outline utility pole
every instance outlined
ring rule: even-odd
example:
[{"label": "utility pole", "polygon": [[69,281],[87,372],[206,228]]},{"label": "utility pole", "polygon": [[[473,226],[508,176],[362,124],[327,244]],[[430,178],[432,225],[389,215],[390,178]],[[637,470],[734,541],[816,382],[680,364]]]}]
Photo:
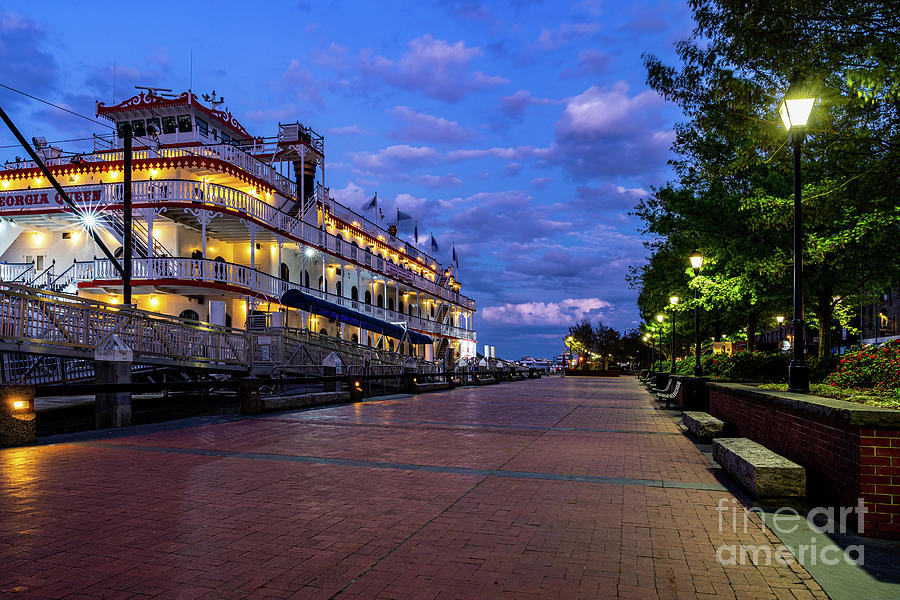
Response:
[{"label": "utility pole", "polygon": [[124,160],[123,229],[123,304],[129,307],[132,303],[132,274],[133,244],[132,237],[133,233],[132,220],[132,155],[133,133],[131,124],[126,122],[123,127],[124,139]]}]

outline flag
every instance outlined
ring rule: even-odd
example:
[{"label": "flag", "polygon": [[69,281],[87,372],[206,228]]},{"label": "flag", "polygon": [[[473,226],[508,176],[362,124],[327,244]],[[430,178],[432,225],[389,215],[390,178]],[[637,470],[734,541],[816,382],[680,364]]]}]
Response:
[{"label": "flag", "polygon": [[415,222],[414,231],[414,235],[415,245],[418,246],[418,238],[417,221]]},{"label": "flag", "polygon": [[378,212],[380,220],[383,221],[384,217],[384,216],[383,212],[379,209],[378,208]]},{"label": "flag", "polygon": [[439,247],[432,233],[431,236],[431,253],[435,253],[439,251]]},{"label": "flag", "polygon": [[458,264],[458,258],[457,254],[455,250],[455,243],[453,244],[452,253],[452,260],[453,262]]},{"label": "flag", "polygon": [[410,220],[411,216],[405,213],[404,213],[398,209],[397,212],[397,223],[398,223],[402,220]]},{"label": "flag", "polygon": [[378,209],[377,208],[377,192],[376,192],[372,199],[367,203],[364,205],[363,209],[366,210],[374,208]]}]

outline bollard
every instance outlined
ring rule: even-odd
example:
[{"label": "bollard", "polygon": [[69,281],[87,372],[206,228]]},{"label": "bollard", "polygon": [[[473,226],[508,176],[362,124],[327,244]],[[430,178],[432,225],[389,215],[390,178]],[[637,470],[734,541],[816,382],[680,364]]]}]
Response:
[{"label": "bollard", "polygon": [[353,402],[361,402],[364,397],[362,382],[358,378],[348,377],[346,382],[350,396],[350,400]]},{"label": "bollard", "polygon": [[240,379],[238,391],[242,415],[260,415],[263,411],[262,400],[259,392],[260,384],[260,380],[250,377]]},{"label": "bollard", "polygon": [[1,385],[0,390],[0,446],[26,444],[34,442],[36,437],[36,418],[34,406],[34,387],[23,385]]},{"label": "bollard", "polygon": [[[95,378],[97,384],[131,384],[133,352],[117,335],[112,335],[104,344],[95,350]],[[95,394],[95,427],[99,429],[132,426],[132,395],[130,391],[120,392],[104,392]]]},{"label": "bollard", "polygon": [[404,375],[406,393],[415,394],[419,392],[417,381],[417,377],[412,373],[408,373]]}]

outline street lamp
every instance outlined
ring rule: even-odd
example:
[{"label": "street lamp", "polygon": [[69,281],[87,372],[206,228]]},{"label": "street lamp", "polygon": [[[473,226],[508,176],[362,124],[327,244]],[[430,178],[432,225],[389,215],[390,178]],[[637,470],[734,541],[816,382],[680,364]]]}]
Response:
[{"label": "street lamp", "polygon": [[[648,335],[644,335],[642,338],[643,341],[645,345],[645,348],[648,344],[647,345],[648,339]],[[647,348],[647,350],[649,354],[649,348]],[[652,356],[649,357],[652,361]]]},{"label": "street lamp", "polygon": [[793,278],[793,356],[788,371],[788,390],[794,392],[809,392],[809,376],[804,354],[803,287],[802,274],[802,218],[800,160],[801,154],[801,146],[808,120],[816,98],[804,93],[798,79],[793,80],[780,107],[780,115],[789,133],[789,137],[793,150],[794,174],[793,181],[794,185]]},{"label": "street lamp", "polygon": [[660,324],[660,328],[659,343],[657,354],[657,360],[661,360],[662,356],[662,350],[663,344],[662,331],[661,327],[664,320],[664,315],[659,313],[656,317],[657,322]]},{"label": "street lamp", "polygon": [[[695,286],[695,358],[694,377],[702,377],[701,354],[701,345],[699,323],[699,286]],[[696,247],[689,256],[689,259],[694,272],[694,276],[697,277],[702,266],[703,258],[699,251]]]},{"label": "street lamp", "polygon": [[676,371],[675,364],[675,316],[674,311],[679,299],[677,296],[671,296],[669,299],[673,312],[672,324],[671,343],[671,360],[670,373],[674,375]]},{"label": "street lamp", "polygon": [[781,343],[783,340],[783,332],[782,325],[784,320],[784,316],[779,315],[775,317],[778,324],[778,338],[779,352],[781,349]]}]

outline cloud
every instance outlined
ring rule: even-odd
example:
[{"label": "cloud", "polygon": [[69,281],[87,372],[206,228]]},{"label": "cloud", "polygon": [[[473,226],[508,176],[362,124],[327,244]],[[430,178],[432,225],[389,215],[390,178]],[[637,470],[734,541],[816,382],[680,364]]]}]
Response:
[{"label": "cloud", "polygon": [[662,127],[660,112],[664,102],[655,92],[648,90],[630,97],[627,85],[621,81],[608,88],[593,86],[567,101],[565,110],[555,125],[555,140],[547,152],[549,161],[564,166],[574,177],[582,179],[606,175],[628,175],[645,174],[654,170],[659,172],[665,167],[668,150],[674,138],[673,130]]},{"label": "cloud", "polygon": [[543,29],[537,40],[537,45],[543,49],[550,50],[557,48],[559,45],[580,39],[591,38],[596,37],[601,30],[600,24],[592,23],[565,23],[554,29]]},{"label": "cloud", "polygon": [[501,110],[507,117],[516,118],[520,118],[528,107],[534,105],[540,105],[557,104],[561,101],[544,98],[540,98],[532,96],[530,91],[524,90],[519,90],[511,96],[501,96],[499,100]]},{"label": "cloud", "polygon": [[309,104],[319,107],[323,107],[325,103],[319,92],[320,86],[316,77],[295,57],[281,75],[280,81],[276,82],[273,87],[278,91],[300,99]]},{"label": "cloud", "polygon": [[331,193],[335,200],[346,206],[358,206],[363,202],[371,199],[371,193],[352,181],[348,181],[344,188],[336,189],[330,189]]},{"label": "cloud", "polygon": [[418,184],[432,189],[454,187],[462,184],[462,180],[455,176],[449,174],[439,176],[426,174],[412,178],[411,181]]},{"label": "cloud", "polygon": [[457,122],[423,113],[419,113],[406,106],[398,106],[389,112],[403,125],[391,132],[390,137],[404,142],[413,141],[426,141],[446,143],[456,143],[471,139],[475,136]]},{"label": "cloud", "polygon": [[594,76],[606,73],[612,61],[611,56],[604,52],[593,49],[586,49],[579,52],[578,59],[578,67],[575,71],[569,70],[565,70],[562,75],[563,78],[590,76]]},{"label": "cloud", "polygon": [[457,102],[469,95],[508,82],[504,78],[469,70],[470,63],[481,54],[480,47],[468,47],[461,41],[451,44],[427,34],[409,42],[409,49],[403,56],[396,60],[373,54],[369,51],[360,52],[360,71],[365,75],[380,79],[390,85],[407,90],[417,91],[429,97],[450,102]]},{"label": "cloud", "polygon": [[409,169],[436,164],[440,159],[440,153],[431,147],[419,147],[407,145],[394,145],[375,152],[351,152],[350,157],[353,164],[359,170],[370,173],[388,175],[394,171],[403,171]]},{"label": "cloud", "polygon": [[[44,31],[36,21],[17,13],[2,11],[0,15],[0,81],[26,92],[34,94],[46,93],[56,87],[59,75],[59,68],[54,57],[43,49],[46,36]],[[3,97],[7,99],[7,105],[25,104],[33,101],[2,89]]]},{"label": "cloud", "polygon": [[549,184],[553,182],[553,178],[547,177],[543,177],[541,178],[535,178],[531,180],[532,186],[536,189],[542,189],[546,188]]},{"label": "cloud", "polygon": [[482,308],[481,313],[483,319],[490,322],[517,325],[540,325],[547,326],[552,325],[563,326],[570,325],[586,317],[592,317],[597,315],[603,310],[612,307],[611,303],[599,298],[569,298],[556,302],[540,302],[508,303],[497,306],[489,306]]},{"label": "cloud", "polygon": [[367,135],[372,133],[372,132],[355,124],[353,125],[338,127],[333,127],[328,129],[329,134],[338,135]]}]

